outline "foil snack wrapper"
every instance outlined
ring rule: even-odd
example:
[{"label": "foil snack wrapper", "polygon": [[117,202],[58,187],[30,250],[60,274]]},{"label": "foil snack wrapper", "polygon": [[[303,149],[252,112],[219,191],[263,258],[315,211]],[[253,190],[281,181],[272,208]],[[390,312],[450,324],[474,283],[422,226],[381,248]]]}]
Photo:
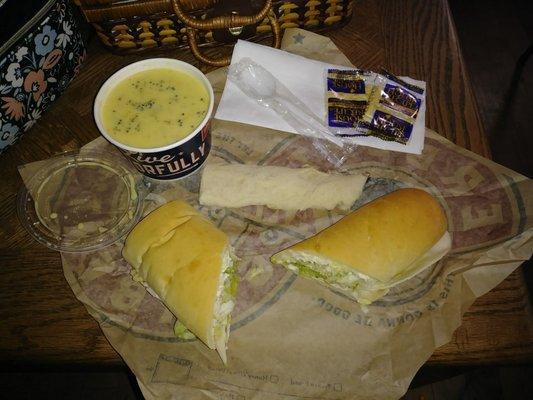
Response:
[{"label": "foil snack wrapper", "polygon": [[[373,73],[368,71],[353,69],[355,70],[327,69],[326,83],[327,91],[327,122],[330,127],[337,128],[356,128],[367,108],[370,95],[372,91],[372,82],[375,78]],[[337,136],[344,136],[338,131],[336,131]]]},{"label": "foil snack wrapper", "polygon": [[425,93],[424,89],[408,83],[386,71],[382,70],[376,76],[370,97],[368,106],[360,122],[360,128],[368,133],[367,134],[379,137],[385,140],[395,141],[399,143],[406,144],[411,137],[417,117],[421,108]]},{"label": "foil snack wrapper", "polygon": [[423,102],[425,90],[401,79],[382,69],[379,74],[369,71],[354,69],[327,69],[326,79],[327,123],[330,128],[342,128],[335,130],[336,135],[341,137],[372,136],[387,141],[393,141],[405,145],[411,138],[415,124]]}]

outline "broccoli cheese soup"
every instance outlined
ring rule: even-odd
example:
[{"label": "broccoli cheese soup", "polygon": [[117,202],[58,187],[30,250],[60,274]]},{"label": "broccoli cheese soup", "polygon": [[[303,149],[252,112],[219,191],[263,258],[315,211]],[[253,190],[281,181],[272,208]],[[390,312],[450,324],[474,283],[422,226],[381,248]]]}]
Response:
[{"label": "broccoli cheese soup", "polygon": [[155,68],[142,71],[126,77],[111,88],[102,103],[100,112],[102,125],[109,136],[118,142],[128,146],[146,149],[167,146],[184,138],[196,129],[203,120],[208,111],[210,100],[208,92],[202,81],[189,73],[169,68]]}]

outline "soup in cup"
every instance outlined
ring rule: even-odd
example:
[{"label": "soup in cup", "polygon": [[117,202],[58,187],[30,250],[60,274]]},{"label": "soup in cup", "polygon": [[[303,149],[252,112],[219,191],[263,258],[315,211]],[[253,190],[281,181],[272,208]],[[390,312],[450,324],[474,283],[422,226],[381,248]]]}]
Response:
[{"label": "soup in cup", "polygon": [[212,115],[214,99],[212,86],[204,74],[192,65],[178,60],[163,58],[153,58],[133,63],[121,69],[111,76],[100,88],[94,103],[94,117],[101,134],[127,157],[138,171],[151,178],[165,180],[180,179],[198,170],[208,156],[211,147],[210,120]]}]

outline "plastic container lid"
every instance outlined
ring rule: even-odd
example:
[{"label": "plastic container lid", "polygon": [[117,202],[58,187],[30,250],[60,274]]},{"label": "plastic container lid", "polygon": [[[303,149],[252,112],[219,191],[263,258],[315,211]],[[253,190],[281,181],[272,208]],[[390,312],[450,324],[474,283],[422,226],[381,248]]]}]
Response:
[{"label": "plastic container lid", "polygon": [[18,201],[18,212],[21,223],[36,240],[52,249],[67,252],[80,252],[100,249],[117,241],[130,231],[140,218],[142,213],[142,200],[144,196],[145,188],[142,178],[121,155],[100,151],[96,152],[84,150],[66,153],[48,160],[44,164],[20,191]]}]

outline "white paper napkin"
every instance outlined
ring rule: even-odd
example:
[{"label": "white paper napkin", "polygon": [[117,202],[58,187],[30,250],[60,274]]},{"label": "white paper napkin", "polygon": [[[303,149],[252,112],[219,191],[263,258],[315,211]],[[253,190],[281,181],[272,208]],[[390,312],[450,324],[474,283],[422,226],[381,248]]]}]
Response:
[{"label": "white paper napkin", "polygon": [[[296,96],[304,101],[307,105],[320,119],[324,120],[326,113],[325,90],[325,69],[329,67],[346,69],[346,67],[339,66],[309,59],[277,49],[245,41],[239,40],[234,48],[231,64],[237,63],[241,58],[248,57],[265,68],[280,81]],[[215,117],[219,119],[254,125],[294,133],[298,133],[275,113],[259,104],[247,96],[236,86],[228,80],[225,86]],[[388,150],[417,154],[421,154],[424,145],[425,125],[425,97],[410,139],[406,145],[395,142],[385,141],[375,137],[355,137],[351,140],[358,144]],[[412,83],[425,89],[425,82],[403,77],[408,83]]]}]

